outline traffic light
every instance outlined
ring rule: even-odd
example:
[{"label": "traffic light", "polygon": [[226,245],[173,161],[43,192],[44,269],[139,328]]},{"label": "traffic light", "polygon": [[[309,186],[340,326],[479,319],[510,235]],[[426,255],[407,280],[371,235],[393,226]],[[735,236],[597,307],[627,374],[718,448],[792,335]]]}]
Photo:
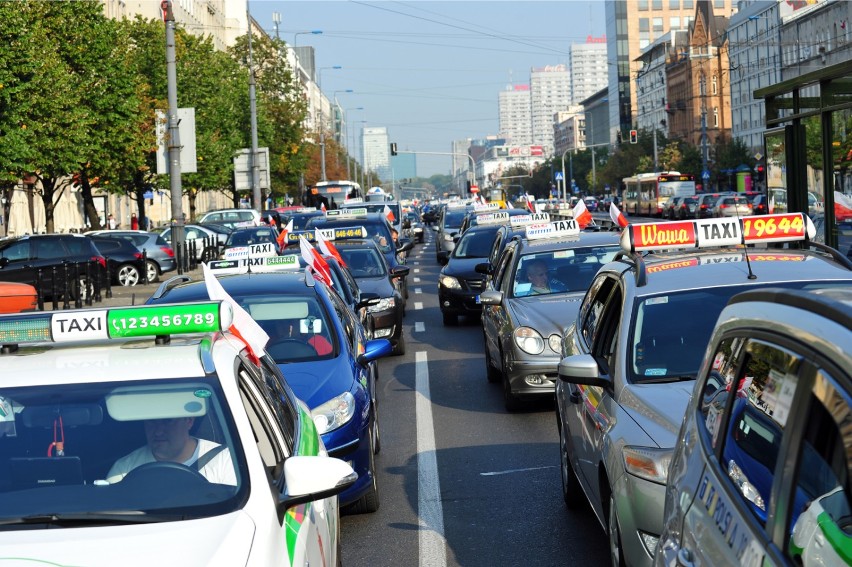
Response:
[{"label": "traffic light", "polygon": [[637,144],[638,142],[638,131],[635,129],[631,129],[630,132],[630,143],[633,144]]},{"label": "traffic light", "polygon": [[390,143],[390,150],[391,156],[395,156],[398,155],[397,144],[398,143]]}]

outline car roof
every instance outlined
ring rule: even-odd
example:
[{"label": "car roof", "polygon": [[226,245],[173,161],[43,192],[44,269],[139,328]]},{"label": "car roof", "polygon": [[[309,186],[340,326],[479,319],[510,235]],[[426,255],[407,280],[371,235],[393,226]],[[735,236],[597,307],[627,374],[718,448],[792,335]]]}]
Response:
[{"label": "car roof", "polygon": [[[283,295],[298,294],[310,295],[314,293],[313,286],[306,283],[305,271],[295,271],[289,272],[257,273],[233,274],[216,276],[217,280],[225,287],[231,295],[240,295],[267,294],[272,291]],[[179,283],[172,287],[168,287],[162,295],[156,293],[148,300],[152,303],[169,303],[208,300],[208,291],[203,279]]]},{"label": "car roof", "polygon": [[590,232],[582,231],[579,235],[573,236],[565,236],[535,240],[529,240],[522,237],[519,241],[518,247],[522,253],[526,250],[534,250],[536,252],[545,252],[553,250],[562,250],[572,248],[595,246],[619,245],[620,239],[620,233],[616,232]]},{"label": "car roof", "polygon": [[[636,288],[636,294],[642,296],[681,290],[754,284],[764,286],[768,284],[817,280],[852,281],[852,271],[821,254],[806,250],[748,248],[748,259],[756,279],[749,279],[749,269],[745,252],[740,248],[709,248],[700,250],[667,252],[648,254],[642,257],[645,266],[646,284]],[[627,277],[635,281],[637,270],[635,262],[628,256],[622,256],[602,269],[622,272]]]}]

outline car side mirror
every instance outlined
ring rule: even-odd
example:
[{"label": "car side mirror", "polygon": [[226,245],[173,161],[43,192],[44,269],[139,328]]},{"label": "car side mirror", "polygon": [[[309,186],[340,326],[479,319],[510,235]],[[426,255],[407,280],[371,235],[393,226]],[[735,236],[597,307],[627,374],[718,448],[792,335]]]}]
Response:
[{"label": "car side mirror", "polygon": [[360,295],[359,300],[356,305],[356,309],[359,310],[363,308],[378,304],[381,299],[378,293],[372,292],[361,292]]},{"label": "car side mirror", "polygon": [[403,265],[398,265],[391,268],[390,273],[392,278],[396,278],[405,277],[409,275],[410,271],[410,267]]},{"label": "car side mirror", "polygon": [[612,384],[611,379],[607,376],[602,376],[597,362],[592,355],[585,354],[563,358],[558,365],[558,375],[560,380],[570,383],[597,387],[610,388]]},{"label": "car side mirror", "polygon": [[439,228],[437,225],[432,225],[431,227],[434,232],[438,232]]},{"label": "car side mirror", "polygon": [[474,268],[476,272],[481,274],[488,275],[492,275],[493,271],[491,264],[487,262],[477,264]]},{"label": "car side mirror", "polygon": [[490,291],[483,291],[480,295],[480,303],[484,305],[499,305],[502,303],[503,295],[503,291],[488,290]]},{"label": "car side mirror", "polygon": [[284,463],[284,478],[287,492],[278,495],[277,510],[280,516],[291,507],[316,500],[330,497],[339,494],[355,483],[358,477],[350,465],[340,459],[324,456],[290,456]]},{"label": "car side mirror", "polygon": [[397,244],[397,252],[406,252],[412,250],[414,247],[414,243],[409,239],[400,239]]},{"label": "car side mirror", "polygon": [[458,243],[461,237],[461,235],[457,233],[452,236],[452,238],[454,243]]},{"label": "car side mirror", "polygon": [[389,355],[392,351],[392,346],[389,340],[385,339],[373,339],[366,342],[365,347],[365,352],[357,356],[358,363],[365,367],[370,362]]}]

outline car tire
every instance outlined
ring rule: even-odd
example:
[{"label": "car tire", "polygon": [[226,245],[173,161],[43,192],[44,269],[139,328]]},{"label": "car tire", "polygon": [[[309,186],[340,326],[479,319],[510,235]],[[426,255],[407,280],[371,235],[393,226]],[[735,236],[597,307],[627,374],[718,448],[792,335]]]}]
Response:
[{"label": "car tire", "polygon": [[139,270],[131,264],[123,264],[116,270],[116,279],[119,284],[124,287],[136,286],[141,280],[141,275]]},{"label": "car tire", "polygon": [[442,312],[443,326],[458,326],[458,315],[446,312]]},{"label": "car tire", "polygon": [[618,523],[617,514],[615,508],[615,499],[610,486],[609,504],[607,512],[607,517],[610,554],[611,563],[612,567],[625,567],[625,563],[623,553],[623,548],[621,543],[620,530]]},{"label": "car tire", "polygon": [[146,261],[147,278],[147,283],[155,283],[159,281],[159,274],[160,276],[159,266],[154,262],[150,260]]},{"label": "car tire", "polygon": [[485,346],[485,353],[486,375],[487,379],[489,383],[496,383],[500,381],[501,377],[500,371],[496,369],[492,363],[491,357],[489,352],[487,346]]},{"label": "car tire", "polygon": [[583,494],[581,486],[568,457],[567,443],[564,434],[564,427],[560,419],[559,423],[561,476],[563,499],[567,508],[572,509],[576,508],[583,502]]},{"label": "car tire", "polygon": [[400,356],[405,354],[406,349],[405,338],[403,333],[401,332],[396,344],[393,348],[392,353],[395,356]]},{"label": "car tire", "polygon": [[377,482],[375,462],[375,455],[373,446],[372,437],[368,437],[370,445],[369,450],[369,465],[372,479],[370,488],[368,492],[358,500],[351,504],[348,511],[354,514],[374,513],[378,510],[380,506]]},{"label": "car tire", "polygon": [[88,298],[94,296],[94,282],[84,276],[80,276],[78,280],[71,282],[69,291],[71,299],[85,302]]}]

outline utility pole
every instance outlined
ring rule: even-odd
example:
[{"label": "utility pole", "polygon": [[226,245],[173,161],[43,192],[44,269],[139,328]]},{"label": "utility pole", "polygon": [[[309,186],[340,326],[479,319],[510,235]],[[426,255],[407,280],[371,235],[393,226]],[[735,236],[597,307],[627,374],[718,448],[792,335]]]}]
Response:
[{"label": "utility pole", "polygon": [[248,0],[247,2],[248,38],[248,59],[249,81],[250,114],[251,130],[251,150],[250,159],[252,176],[251,177],[252,198],[253,206],[257,211],[263,211],[263,206],[261,200],[261,195],[259,174],[256,100],[255,77],[253,66],[252,40],[251,23],[252,19],[248,7]]},{"label": "utility pole", "polygon": [[[707,111],[706,106],[706,76],[702,73],[700,80],[701,110],[701,133],[702,155],[702,175],[708,171],[708,139],[707,134],[706,115]],[[708,180],[704,178],[704,191],[707,191]]]},{"label": "utility pole", "polygon": [[168,147],[171,211],[173,224],[172,233],[172,242],[175,247],[181,246],[185,240],[184,227],[185,221],[182,206],[182,187],[180,163],[180,145],[177,93],[175,36],[175,22],[171,0],[164,0],[161,5],[166,29],[167,98],[168,102],[168,126],[169,138]]}]

